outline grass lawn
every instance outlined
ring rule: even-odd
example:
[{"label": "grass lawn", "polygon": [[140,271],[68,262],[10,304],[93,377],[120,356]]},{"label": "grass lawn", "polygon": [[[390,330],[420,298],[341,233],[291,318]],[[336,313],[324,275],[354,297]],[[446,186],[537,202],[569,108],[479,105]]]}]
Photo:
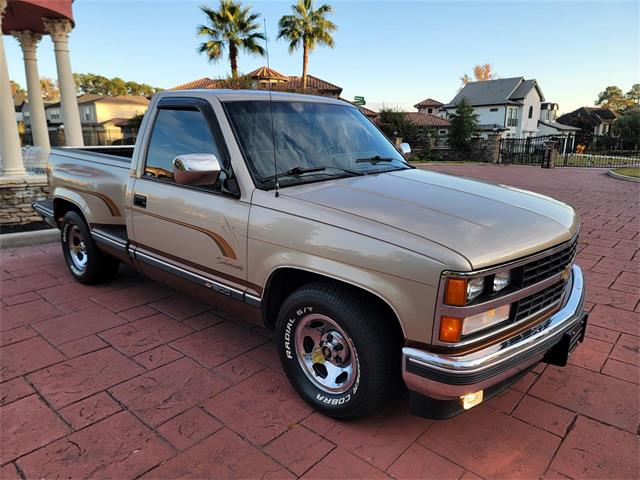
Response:
[{"label": "grass lawn", "polygon": [[618,174],[633,177],[640,178],[640,167],[638,168],[616,168],[612,170],[614,172]]}]

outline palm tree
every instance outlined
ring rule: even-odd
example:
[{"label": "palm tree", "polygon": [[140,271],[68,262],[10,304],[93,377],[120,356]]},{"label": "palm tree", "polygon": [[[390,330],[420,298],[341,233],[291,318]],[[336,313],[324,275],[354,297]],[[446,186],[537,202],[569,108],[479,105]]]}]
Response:
[{"label": "palm tree", "polygon": [[325,4],[314,10],[312,0],[298,0],[296,4],[291,7],[294,14],[283,16],[279,22],[279,31],[278,38],[283,38],[289,41],[289,52],[291,53],[302,45],[303,53],[303,70],[302,74],[303,90],[306,91],[307,83],[307,73],[309,52],[311,51],[319,44],[325,45],[331,48],[335,47],[331,33],[337,30],[337,26],[325,17],[332,12],[332,6]]},{"label": "palm tree", "polygon": [[207,55],[210,62],[217,62],[222,56],[225,46],[228,48],[231,68],[233,78],[237,78],[238,72],[237,61],[238,51],[242,49],[252,54],[264,56],[264,49],[257,41],[265,39],[264,33],[257,31],[261,26],[255,21],[260,17],[260,14],[251,12],[251,7],[243,7],[240,1],[228,0],[220,0],[220,5],[218,11],[206,6],[199,7],[207,17],[207,25],[200,25],[197,29],[197,34],[208,39],[199,45],[198,51]]}]

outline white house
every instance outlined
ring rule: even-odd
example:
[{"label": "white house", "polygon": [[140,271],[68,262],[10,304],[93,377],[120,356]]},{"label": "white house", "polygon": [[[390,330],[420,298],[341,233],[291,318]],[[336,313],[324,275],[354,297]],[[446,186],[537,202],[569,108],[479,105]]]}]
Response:
[{"label": "white house", "polygon": [[414,106],[418,111],[420,113],[435,115],[441,115],[440,109],[443,105],[443,103],[433,99],[428,98],[414,105]]},{"label": "white house", "polygon": [[526,80],[522,77],[509,78],[474,82],[468,84],[447,104],[441,107],[448,117],[450,113],[455,112],[456,107],[463,98],[473,107],[479,121],[481,136],[485,136],[490,132],[500,132],[503,137],[522,138],[539,135],[539,121],[541,113],[541,106],[545,99],[536,79]]}]

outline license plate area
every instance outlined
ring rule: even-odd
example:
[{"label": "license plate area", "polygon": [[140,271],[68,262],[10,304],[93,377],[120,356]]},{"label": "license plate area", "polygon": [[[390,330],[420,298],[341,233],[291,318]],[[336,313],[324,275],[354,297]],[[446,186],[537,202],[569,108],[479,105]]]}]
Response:
[{"label": "license plate area", "polygon": [[561,366],[566,366],[568,359],[577,346],[584,340],[586,329],[588,314],[584,313],[580,321],[571,329],[563,334],[561,340],[548,351],[543,359],[544,362],[554,365]]}]

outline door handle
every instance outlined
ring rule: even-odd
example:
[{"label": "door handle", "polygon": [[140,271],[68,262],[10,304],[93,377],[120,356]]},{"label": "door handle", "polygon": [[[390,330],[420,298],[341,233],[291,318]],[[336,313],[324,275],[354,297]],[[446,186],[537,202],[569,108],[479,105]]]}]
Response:
[{"label": "door handle", "polygon": [[134,194],[134,198],[133,201],[134,205],[142,208],[146,208],[147,204],[147,200],[146,196],[141,195],[137,194]]}]

